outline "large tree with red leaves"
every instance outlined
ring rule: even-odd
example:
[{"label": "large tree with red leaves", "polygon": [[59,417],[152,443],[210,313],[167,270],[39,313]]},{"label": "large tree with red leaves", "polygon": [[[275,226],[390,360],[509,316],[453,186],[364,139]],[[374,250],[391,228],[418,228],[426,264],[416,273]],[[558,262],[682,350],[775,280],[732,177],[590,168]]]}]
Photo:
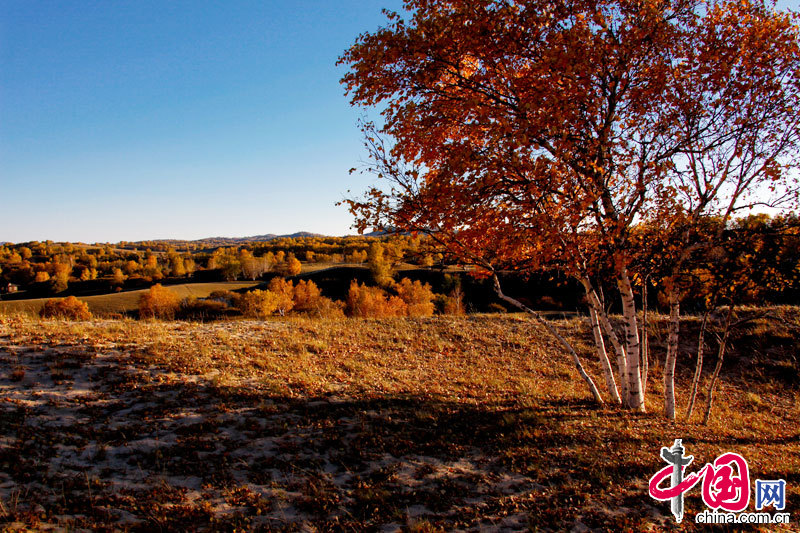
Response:
[{"label": "large tree with red leaves", "polygon": [[[673,230],[732,202],[730,217],[748,195],[767,183],[779,197],[793,190],[793,182],[782,169],[797,147],[797,121],[792,110],[800,93],[800,58],[796,19],[756,0],[703,3],[693,0],[448,0],[406,0],[406,14],[389,13],[386,27],[362,35],[340,60],[350,68],[342,80],[355,105],[382,107],[382,125],[364,124],[372,171],[388,181],[349,203],[360,228],[388,228],[428,232],[466,262],[477,265],[494,278],[499,295],[540,319],[555,335],[559,333],[533,311],[502,292],[496,273],[501,269],[533,270],[554,265],[580,280],[586,290],[599,355],[611,397],[633,409],[644,410],[638,316],[633,289],[631,230],[637,223],[653,218]],[[608,317],[596,282],[600,271],[612,272],[622,302],[623,328],[618,333]],[[705,166],[705,161],[718,161],[731,146],[741,172]],[[573,348],[559,335],[598,402],[603,400]],[[604,337],[611,341],[615,355],[620,396],[606,352]],[[691,252],[689,242],[679,244],[677,259]]]}]

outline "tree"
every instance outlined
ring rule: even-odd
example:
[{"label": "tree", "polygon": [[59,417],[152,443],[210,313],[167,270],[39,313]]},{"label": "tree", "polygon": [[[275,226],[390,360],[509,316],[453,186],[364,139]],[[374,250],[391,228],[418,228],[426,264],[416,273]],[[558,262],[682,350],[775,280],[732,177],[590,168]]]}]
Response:
[{"label": "tree", "polygon": [[[715,118],[724,108],[754,101],[754,109],[770,108],[769,102],[778,97],[782,114],[798,102],[797,19],[775,11],[759,0],[723,1],[704,4],[690,0],[643,1],[634,0],[501,2],[470,0],[443,2],[408,0],[409,21],[392,12],[386,27],[363,35],[339,60],[351,68],[342,80],[354,104],[383,107],[384,125],[363,124],[372,164],[366,169],[390,181],[390,189],[372,188],[362,199],[349,200],[361,231],[368,228],[426,232],[463,262],[477,265],[493,278],[499,297],[530,313],[563,344],[597,402],[603,401],[574,348],[543,317],[502,291],[497,273],[501,269],[537,270],[554,265],[583,284],[589,305],[598,356],[610,376],[603,335],[612,341],[624,405],[645,411],[638,316],[633,289],[631,234],[638,220],[672,216],[673,197],[683,191],[676,181],[697,149],[710,154],[727,136],[724,121]],[[608,271],[621,298],[624,328],[618,333],[609,321],[598,283]],[[720,40],[739,33],[756,46],[724,45]],[[764,141],[781,135],[774,125],[749,137]],[[743,90],[723,92],[728,100],[706,97],[723,84]],[[765,173],[783,185],[788,179],[770,162]],[[791,142],[779,141],[774,153],[785,154],[794,148]],[[760,74],[782,72],[773,83],[759,83]],[[743,180],[743,191],[752,190],[753,181]],[[745,125],[767,115],[755,113]],[[729,194],[729,187],[719,187],[720,197]],[[606,379],[613,399],[612,380]],[[675,357],[669,352],[666,368]]]},{"label": "tree", "polygon": [[321,318],[340,318],[344,317],[343,309],[344,305],[340,302],[332,300],[322,295],[320,290],[313,281],[299,280],[294,288],[294,311],[304,313]]},{"label": "tree", "polygon": [[52,292],[57,293],[65,291],[68,287],[69,278],[72,268],[69,264],[63,263],[55,263],[53,266],[54,271],[50,280]]},{"label": "tree", "polygon": [[235,281],[242,273],[242,264],[239,256],[234,249],[228,249],[220,248],[215,250],[209,262],[209,269],[220,269],[225,280],[228,281]]},{"label": "tree", "polygon": [[405,316],[407,313],[407,307],[404,301],[400,297],[388,295],[385,291],[378,287],[371,287],[359,284],[355,281],[352,281],[349,289],[347,303],[347,312],[349,316],[358,317],[372,317],[376,318]]},{"label": "tree", "polygon": [[321,291],[313,281],[300,280],[294,287],[293,291],[294,309],[297,311],[310,311],[315,307],[320,298],[322,298]]},{"label": "tree", "polygon": [[411,317],[423,317],[433,315],[435,307],[433,302],[434,294],[429,283],[422,284],[419,280],[413,282],[407,278],[402,278],[400,282],[396,284],[394,288],[407,307],[406,314]]},{"label": "tree", "polygon": [[380,242],[373,241],[370,245],[367,252],[367,260],[374,282],[383,287],[388,287],[393,283],[392,274],[393,276],[391,264],[385,256],[384,246]]},{"label": "tree", "polygon": [[143,274],[146,279],[153,280],[159,280],[163,278],[161,267],[158,262],[157,256],[153,254],[148,254],[145,259],[145,264],[143,270]]},{"label": "tree", "polygon": [[294,307],[294,286],[292,282],[279,277],[276,277],[271,280],[269,284],[269,291],[276,295],[276,310],[282,317]]},{"label": "tree", "polygon": [[174,318],[175,314],[180,306],[180,298],[176,293],[160,284],[155,284],[145,293],[140,296],[138,305],[140,318],[157,318],[170,320]]},{"label": "tree", "polygon": [[281,296],[269,290],[265,291],[256,289],[245,294],[238,300],[238,305],[244,316],[252,318],[264,319],[272,314],[277,310]]},{"label": "tree", "polygon": [[113,273],[113,284],[117,286],[122,286],[127,278],[127,277],[120,268],[114,268]]},{"label": "tree", "polygon": [[173,252],[168,255],[168,260],[170,268],[170,275],[176,277],[181,277],[185,276],[187,272],[185,267],[183,258],[176,253]]},{"label": "tree", "polygon": [[302,264],[293,254],[289,254],[289,255],[286,259],[286,272],[288,276],[296,276],[300,274],[302,269]]}]

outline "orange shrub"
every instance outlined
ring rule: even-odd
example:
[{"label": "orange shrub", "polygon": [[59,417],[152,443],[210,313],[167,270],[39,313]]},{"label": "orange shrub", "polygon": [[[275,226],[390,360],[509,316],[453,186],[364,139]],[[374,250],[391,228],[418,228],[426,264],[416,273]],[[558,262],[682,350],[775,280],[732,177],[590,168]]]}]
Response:
[{"label": "orange shrub", "polygon": [[320,318],[339,319],[345,318],[345,303],[337,300],[333,300],[326,297],[321,297],[316,302],[313,308],[307,311],[308,314],[314,317]]},{"label": "orange shrub", "polygon": [[344,303],[332,300],[326,297],[322,296],[320,290],[313,281],[300,280],[294,288],[294,311],[304,313],[321,318],[344,318]]},{"label": "orange shrub", "polygon": [[403,278],[394,288],[407,307],[406,315],[413,317],[432,316],[435,308],[434,301],[434,295],[429,284],[425,283],[424,285],[419,281],[412,281],[407,278]]},{"label": "orange shrub", "polygon": [[347,312],[349,316],[358,317],[384,317],[403,316],[407,314],[407,305],[400,297],[387,295],[385,291],[377,287],[369,287],[365,285],[359,285],[356,281],[352,281],[349,289],[347,305]]},{"label": "orange shrub", "polygon": [[277,298],[276,303],[276,311],[282,316],[292,309],[294,305],[294,286],[292,282],[279,277],[276,277],[271,280],[269,284],[269,291],[275,294]]},{"label": "orange shrub", "polygon": [[263,319],[273,314],[277,309],[279,301],[283,299],[281,296],[271,291],[253,290],[243,295],[239,300],[238,306],[245,317]]},{"label": "orange shrub", "polygon": [[302,267],[301,263],[295,256],[290,254],[286,261],[286,271],[289,276],[295,276],[301,273]]},{"label": "orange shrub", "polygon": [[41,317],[46,318],[54,317],[57,318],[63,318],[71,320],[89,320],[93,317],[89,311],[88,304],[79,300],[74,296],[70,296],[66,298],[54,299],[49,299],[39,313]]},{"label": "orange shrub", "polygon": [[178,295],[169,289],[164,287],[160,283],[152,286],[148,292],[141,295],[139,302],[139,314],[140,318],[150,318],[173,319],[180,305],[180,299]]},{"label": "orange shrub", "polygon": [[294,288],[293,298],[294,300],[294,308],[296,311],[305,312],[311,310],[322,296],[320,290],[313,281],[300,280]]}]

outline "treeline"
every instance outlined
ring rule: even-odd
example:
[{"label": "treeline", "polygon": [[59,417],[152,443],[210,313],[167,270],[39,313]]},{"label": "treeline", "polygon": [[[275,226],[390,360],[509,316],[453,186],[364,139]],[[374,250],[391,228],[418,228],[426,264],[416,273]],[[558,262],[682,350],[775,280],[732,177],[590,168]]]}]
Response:
[{"label": "treeline", "polygon": [[[391,288],[399,266],[445,267],[455,262],[439,250],[432,239],[419,236],[402,235],[387,237],[303,237],[218,248],[210,252],[182,252],[169,248],[164,251],[142,250],[124,250],[111,245],[93,246],[68,243],[36,242],[0,246],[0,289],[6,289],[10,282],[29,295],[43,296],[63,293],[71,287],[94,287],[97,292],[147,287],[160,281],[196,278],[204,281],[227,280],[268,280],[274,276],[291,277],[300,273],[303,264],[316,263],[362,265],[369,268],[374,284],[384,289]],[[681,298],[687,311],[703,309],[714,300],[734,292],[737,302],[752,304],[771,303],[800,304],[800,221],[796,215],[777,217],[755,215],[734,220],[721,229],[719,220],[707,218],[693,230],[689,239],[697,244],[697,249],[685,263],[680,278]],[[662,280],[672,273],[670,268],[680,250],[674,246],[681,238],[645,225],[638,225],[629,242],[629,253],[634,259],[630,266],[639,299],[646,299],[650,307],[666,310],[668,303]],[[573,285],[548,295],[524,295],[525,286],[509,280],[510,288],[518,287],[524,293],[516,292],[522,299],[535,305],[544,298],[556,298],[555,307],[582,298],[582,288]],[[596,271],[592,275],[608,296],[607,302],[616,302],[613,272]],[[553,278],[562,277],[560,261],[554,256],[553,261],[545,266]],[[350,278],[338,281],[346,288]]]},{"label": "treeline", "polygon": [[143,250],[123,248],[128,244],[87,245],[70,243],[34,242],[0,245],[0,287],[5,293],[10,290],[29,291],[33,295],[62,294],[75,284],[97,291],[120,290],[124,287],[137,288],[167,279],[184,279],[201,276],[205,280],[256,280],[268,275],[294,276],[300,272],[303,263],[334,263],[363,264],[368,262],[370,243],[381,243],[386,259],[393,264],[404,262],[415,265],[430,266],[436,263],[443,264],[443,255],[437,251],[430,240],[416,236],[390,236],[384,237],[311,237],[284,238],[208,250],[177,249],[171,245],[161,244]]},{"label": "treeline", "polygon": [[[140,297],[138,304],[138,316],[142,319],[163,319],[212,320],[240,315],[247,318],[264,320],[271,316],[303,315],[321,318],[361,317],[366,318],[401,317],[425,317],[435,314],[464,314],[464,306],[461,291],[454,291],[447,295],[434,293],[429,284],[404,278],[385,289],[352,281],[346,301],[334,300],[325,296],[313,281],[303,280],[295,282],[276,276],[269,283],[268,288],[251,290],[243,293],[224,290],[212,292],[207,298],[181,298],[172,290],[159,284],[154,285]],[[40,312],[40,317],[78,320],[88,320],[93,317],[87,304],[73,296],[48,300]]]}]

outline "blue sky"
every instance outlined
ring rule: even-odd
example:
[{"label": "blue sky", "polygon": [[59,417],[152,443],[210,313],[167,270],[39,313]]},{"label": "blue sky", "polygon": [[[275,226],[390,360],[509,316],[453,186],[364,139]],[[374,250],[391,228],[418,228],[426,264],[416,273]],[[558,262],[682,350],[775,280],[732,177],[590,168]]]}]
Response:
[{"label": "blue sky", "polygon": [[223,2],[129,1],[0,1],[0,241],[57,240],[96,242],[158,238],[193,238],[310,231],[334,235],[352,233],[347,209],[333,205],[351,190],[361,192],[372,178],[347,174],[364,156],[356,121],[361,111],[351,108],[338,81],[345,69],[335,66],[336,59],[363,31],[372,31],[385,21],[381,7],[399,9],[400,1],[374,0],[275,0]]},{"label": "blue sky", "polygon": [[[372,181],[371,177],[347,174],[364,156],[356,121],[361,111],[350,108],[338,81],[345,70],[334,63],[360,32],[372,31],[385,21],[380,8],[400,9],[401,0],[119,1],[70,1],[0,0],[0,241],[57,240],[104,242],[158,238],[184,239],[309,231],[333,235],[352,233],[347,209],[333,205],[351,190],[358,194]],[[797,0],[780,0],[779,7],[797,7]]]}]

